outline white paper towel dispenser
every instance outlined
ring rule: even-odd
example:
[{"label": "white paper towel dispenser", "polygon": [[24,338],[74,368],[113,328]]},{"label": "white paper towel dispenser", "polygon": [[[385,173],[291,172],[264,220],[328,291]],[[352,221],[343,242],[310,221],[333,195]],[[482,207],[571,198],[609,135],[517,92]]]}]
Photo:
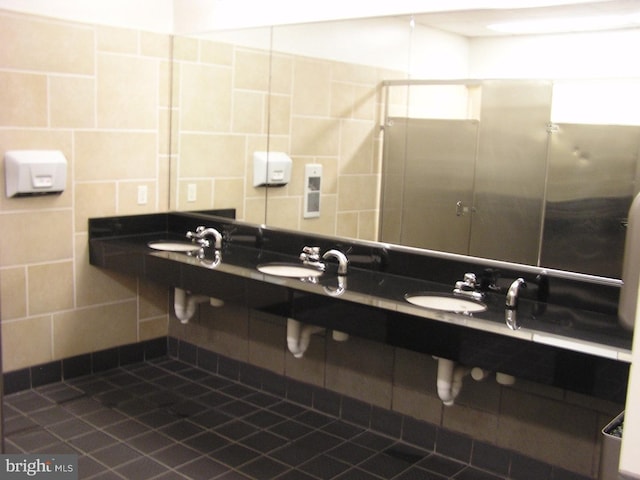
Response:
[{"label": "white paper towel dispenser", "polygon": [[264,186],[283,186],[290,182],[291,176],[292,160],[285,152],[277,152],[255,151],[253,158],[253,174],[253,187]]},{"label": "white paper towel dispenser", "polygon": [[62,152],[55,150],[14,150],[5,152],[4,159],[6,196],[10,197],[57,193],[61,193],[66,186],[67,160]]}]

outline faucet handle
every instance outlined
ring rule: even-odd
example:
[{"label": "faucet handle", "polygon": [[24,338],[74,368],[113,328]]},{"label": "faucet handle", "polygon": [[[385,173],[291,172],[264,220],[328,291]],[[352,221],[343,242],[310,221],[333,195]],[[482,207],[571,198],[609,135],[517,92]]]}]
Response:
[{"label": "faucet handle", "polygon": [[465,273],[462,281],[457,281],[455,284],[455,288],[461,291],[471,291],[475,290],[476,284],[476,277],[474,273]]},{"label": "faucet handle", "polygon": [[191,239],[198,238],[199,238],[202,233],[205,229],[205,227],[203,226],[199,226],[197,227],[196,227],[195,231],[187,231],[186,236],[186,237]]},{"label": "faucet handle", "polygon": [[320,262],[320,247],[316,247],[304,246],[302,252],[299,257],[304,262]]},{"label": "faucet handle", "polygon": [[484,293],[478,290],[477,279],[475,273],[465,273],[463,279],[464,280],[456,281],[455,286],[453,290],[454,294],[471,296],[473,298],[477,299],[481,299],[484,297]]}]

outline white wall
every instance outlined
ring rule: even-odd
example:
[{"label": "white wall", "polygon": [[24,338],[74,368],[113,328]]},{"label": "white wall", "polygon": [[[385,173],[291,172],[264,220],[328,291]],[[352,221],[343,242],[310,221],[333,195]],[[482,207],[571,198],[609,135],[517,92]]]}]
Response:
[{"label": "white wall", "polygon": [[271,29],[260,27],[256,28],[211,32],[200,35],[204,38],[265,49],[270,42],[274,51],[288,54],[313,57],[383,68],[406,73],[414,78],[448,79],[453,78],[466,78],[468,74],[468,40],[460,36],[429,28],[417,26],[412,32],[407,17],[385,18],[362,19],[275,26]]},{"label": "white wall", "polygon": [[431,79],[446,79],[469,78],[470,40],[464,37],[432,29],[417,27],[414,32],[411,45],[409,74],[412,79],[426,78]]},{"label": "white wall", "polygon": [[309,2],[297,0],[175,0],[176,9],[175,22],[175,33],[191,33],[209,31],[213,29],[227,29],[293,23],[313,22],[342,19],[368,18],[381,16],[402,15],[420,12],[433,12],[503,8],[523,8],[563,4],[584,3],[591,0],[432,0],[428,2],[424,0],[368,0],[364,2],[337,0],[324,0],[320,6],[316,5],[310,6]]},{"label": "white wall", "polygon": [[477,38],[470,41],[470,56],[469,75],[474,78],[587,78],[640,76],[640,64],[637,60],[637,51],[634,46],[640,45],[640,29],[578,34]]},{"label": "white wall", "polygon": [[167,33],[185,34],[209,31],[213,29],[230,29],[283,24],[410,14],[418,12],[434,12],[504,8],[522,8],[564,4],[585,3],[593,0],[433,0],[429,2],[422,0],[370,0],[363,2],[336,0],[323,0],[321,7],[297,0],[72,0],[0,0],[0,9],[11,10],[84,22],[142,29]]},{"label": "white wall", "polygon": [[0,0],[0,9],[11,10],[26,13],[81,22],[130,28],[163,33],[171,33],[173,29],[173,8],[174,0],[108,0],[104,1],[94,0]]},{"label": "white wall", "polygon": [[402,19],[365,19],[274,27],[273,33],[273,48],[277,51],[285,51],[292,54],[324,58],[351,63],[361,64],[405,72],[416,78],[463,78],[467,76],[468,58],[468,42],[465,38],[428,28],[418,27],[412,32],[406,17]]}]

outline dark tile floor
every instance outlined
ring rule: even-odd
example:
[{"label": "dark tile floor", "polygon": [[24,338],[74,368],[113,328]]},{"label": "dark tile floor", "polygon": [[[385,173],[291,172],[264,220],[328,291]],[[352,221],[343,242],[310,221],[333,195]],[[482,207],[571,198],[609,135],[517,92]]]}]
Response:
[{"label": "dark tile floor", "polygon": [[79,479],[181,479],[378,480],[383,479],[406,480],[500,480],[496,476],[431,452],[425,451],[269,394],[209,373],[173,359],[162,358],[5,396],[5,453],[78,453]]}]

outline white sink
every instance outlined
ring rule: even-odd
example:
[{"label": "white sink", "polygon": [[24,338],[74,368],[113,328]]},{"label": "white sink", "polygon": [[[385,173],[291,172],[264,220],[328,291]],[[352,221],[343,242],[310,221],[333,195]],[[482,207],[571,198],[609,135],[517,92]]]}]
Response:
[{"label": "white sink", "polygon": [[174,252],[194,252],[199,250],[200,246],[190,242],[170,241],[153,241],[148,243],[149,247],[156,250]]},{"label": "white sink", "polygon": [[405,298],[408,302],[418,306],[435,310],[457,313],[474,313],[486,311],[487,307],[484,303],[471,299],[465,298],[451,294],[427,293],[419,293],[417,294],[406,294]]},{"label": "white sink", "polygon": [[287,263],[267,263],[258,265],[256,269],[262,273],[276,276],[292,278],[299,278],[318,277],[324,274],[322,270],[301,264]]}]

